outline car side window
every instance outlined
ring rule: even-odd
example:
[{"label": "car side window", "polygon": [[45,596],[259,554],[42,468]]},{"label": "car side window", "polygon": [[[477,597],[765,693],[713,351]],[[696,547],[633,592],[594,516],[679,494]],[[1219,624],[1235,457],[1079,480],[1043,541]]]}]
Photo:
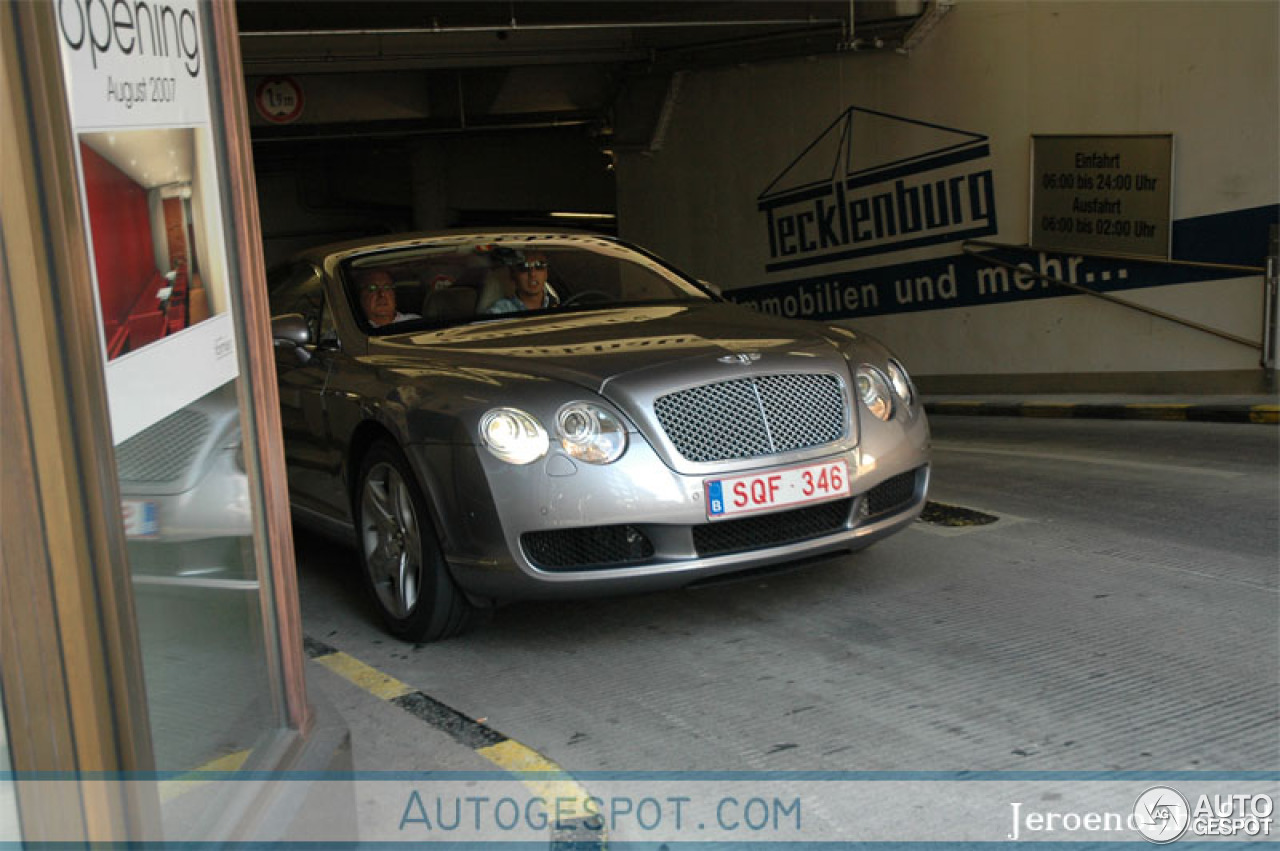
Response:
[{"label": "car side window", "polygon": [[272,316],[294,313],[303,315],[307,320],[313,340],[319,340],[327,325],[331,331],[333,323],[330,311],[326,310],[321,271],[309,263],[296,263],[279,268],[268,274],[268,287],[270,311]]},{"label": "car side window", "polygon": [[323,293],[321,297],[322,301],[319,321],[318,334],[313,331],[313,337],[319,345],[332,345],[337,344],[339,339],[336,324],[331,306],[323,298]]}]

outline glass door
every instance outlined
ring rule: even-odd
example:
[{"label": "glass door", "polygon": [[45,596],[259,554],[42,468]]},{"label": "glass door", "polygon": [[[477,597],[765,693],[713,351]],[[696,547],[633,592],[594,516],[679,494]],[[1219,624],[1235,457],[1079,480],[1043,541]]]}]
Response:
[{"label": "glass door", "polygon": [[[233,5],[196,0],[103,4],[65,2],[0,4],[0,85],[5,196],[0,199],[0,323],[4,381],[5,539],[0,581],[2,707],[24,733],[13,759],[24,840],[198,840],[182,783],[135,789],[64,784],[43,803],[27,772],[89,772],[110,782],[199,770],[282,769],[304,754],[313,714],[305,695],[302,648],[261,257]],[[197,821],[206,835],[222,813],[248,811],[231,799],[247,790],[226,783],[227,807],[208,808]],[[0,783],[0,843],[18,819]]]}]

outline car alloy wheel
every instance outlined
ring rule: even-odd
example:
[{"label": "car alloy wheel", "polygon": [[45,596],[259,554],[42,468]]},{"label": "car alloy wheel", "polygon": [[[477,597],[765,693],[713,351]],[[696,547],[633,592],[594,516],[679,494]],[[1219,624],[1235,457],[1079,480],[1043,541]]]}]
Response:
[{"label": "car alloy wheel", "polygon": [[387,612],[396,618],[408,618],[417,604],[422,584],[422,575],[420,523],[408,487],[400,474],[391,464],[383,462],[372,466],[364,480],[361,498],[362,517],[361,540],[366,568],[378,601]]},{"label": "car alloy wheel", "polygon": [[407,641],[433,641],[449,638],[464,630],[473,620],[477,610],[454,584],[443,555],[424,493],[412,469],[399,447],[387,440],[377,440],[363,456],[353,505],[359,550],[366,585],[391,633]]}]

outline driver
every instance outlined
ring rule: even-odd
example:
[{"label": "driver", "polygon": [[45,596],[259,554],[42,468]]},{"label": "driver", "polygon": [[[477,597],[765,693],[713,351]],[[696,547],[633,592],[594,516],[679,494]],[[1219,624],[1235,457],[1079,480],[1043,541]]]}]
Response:
[{"label": "driver", "polygon": [[548,308],[556,305],[557,301],[546,286],[549,268],[545,253],[540,250],[531,250],[523,253],[509,269],[514,286],[514,295],[498,299],[484,312],[488,314],[501,314]]},{"label": "driver", "polygon": [[360,304],[370,325],[375,328],[401,321],[420,318],[417,314],[403,313],[397,309],[395,284],[390,273],[382,269],[366,269],[355,272],[355,280]]}]

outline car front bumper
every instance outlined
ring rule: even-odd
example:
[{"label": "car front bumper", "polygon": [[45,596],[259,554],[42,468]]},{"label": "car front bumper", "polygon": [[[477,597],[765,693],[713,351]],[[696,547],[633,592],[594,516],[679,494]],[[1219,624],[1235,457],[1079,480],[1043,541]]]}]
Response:
[{"label": "car front bumper", "polygon": [[[908,526],[923,510],[930,478],[927,424],[922,415],[893,425],[893,440],[875,441],[877,453],[858,447],[804,461],[814,463],[844,459],[851,474],[851,493],[842,499],[727,519],[708,519],[705,490],[708,476],[682,474],[671,470],[642,438],[635,438],[622,458],[606,467],[577,463],[556,452],[526,467],[503,464],[478,447],[413,446],[410,454],[442,491],[431,493],[445,554],[457,583],[473,597],[498,600],[592,596],[679,587],[710,577],[864,547]],[[759,473],[796,466],[795,460],[761,459],[767,462],[744,472]]]}]

